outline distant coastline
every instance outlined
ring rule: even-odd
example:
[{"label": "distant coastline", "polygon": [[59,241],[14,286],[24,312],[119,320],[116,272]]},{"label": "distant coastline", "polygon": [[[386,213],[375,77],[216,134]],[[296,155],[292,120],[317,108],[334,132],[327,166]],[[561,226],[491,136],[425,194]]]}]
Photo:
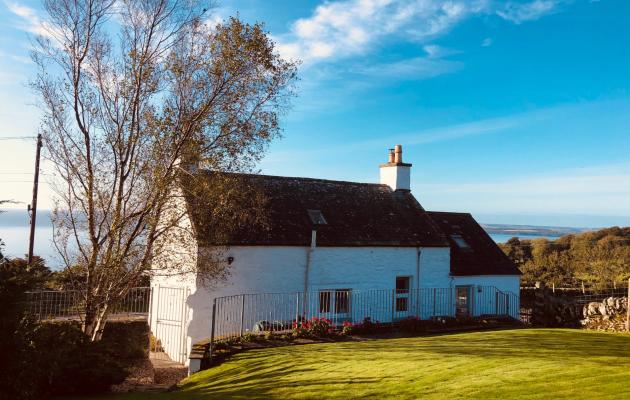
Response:
[{"label": "distant coastline", "polygon": [[[584,228],[505,224],[490,224],[482,223],[480,224],[496,243],[504,243],[513,237],[517,237],[521,239],[532,239],[543,238],[554,240],[564,235],[581,233],[586,231],[593,230],[593,228]],[[12,209],[0,214],[0,238],[6,243],[5,252],[11,256],[21,256],[27,251],[29,218],[26,210],[18,210]],[[57,256],[52,245],[52,233],[51,214],[49,210],[43,210],[38,214],[35,252],[41,255],[52,263]]]},{"label": "distant coastline", "polygon": [[515,237],[531,236],[532,237],[560,237],[565,235],[582,233],[593,229],[585,228],[559,227],[543,226],[521,225],[493,224],[481,224],[486,232],[491,235],[511,235]]}]

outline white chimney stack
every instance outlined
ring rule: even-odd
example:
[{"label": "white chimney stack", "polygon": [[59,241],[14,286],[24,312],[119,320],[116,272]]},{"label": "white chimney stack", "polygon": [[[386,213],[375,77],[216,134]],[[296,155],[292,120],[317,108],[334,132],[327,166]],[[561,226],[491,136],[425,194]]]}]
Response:
[{"label": "white chimney stack", "polygon": [[403,163],[402,152],[402,145],[396,145],[394,149],[389,149],[388,162],[380,165],[380,183],[390,186],[393,190],[410,191],[410,173],[412,164]]}]

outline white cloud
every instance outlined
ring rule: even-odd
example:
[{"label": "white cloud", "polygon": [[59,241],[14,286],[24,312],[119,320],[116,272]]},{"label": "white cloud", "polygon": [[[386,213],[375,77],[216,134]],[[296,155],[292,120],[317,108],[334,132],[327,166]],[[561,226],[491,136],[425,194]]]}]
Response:
[{"label": "white cloud", "polygon": [[472,16],[493,14],[516,23],[538,18],[554,10],[561,0],[536,0],[526,3],[507,2],[503,3],[486,0],[343,0],[332,2],[326,2],[316,7],[311,16],[299,19],[292,24],[289,33],[275,38],[278,43],[278,49],[284,57],[301,59],[306,63],[342,58],[364,54],[390,37],[399,36],[406,40],[424,43],[447,32],[460,21]]},{"label": "white cloud", "polygon": [[488,47],[492,45],[493,43],[493,39],[491,38],[486,38],[482,41],[481,46],[484,47]]},{"label": "white cloud", "polygon": [[390,63],[374,64],[355,70],[364,75],[374,76],[381,79],[386,78],[406,79],[417,80],[429,78],[444,74],[455,72],[463,68],[463,62],[437,59],[430,57],[420,57],[412,58]]},{"label": "white cloud", "polygon": [[22,19],[22,23],[18,27],[18,28],[37,35],[46,36],[51,36],[51,32],[47,25],[38,15],[35,9],[23,5],[16,2],[4,0],[5,5],[10,12]]},{"label": "white cloud", "polygon": [[346,0],[321,4],[314,11],[310,17],[299,19],[293,23],[290,34],[277,38],[279,42],[278,49],[284,56],[295,58],[300,58],[307,62],[363,54],[376,42],[390,35],[398,34],[410,36],[415,39],[426,38],[442,33],[466,15],[477,12],[486,7],[487,0],[458,1],[366,0]]},{"label": "white cloud", "polygon": [[458,51],[450,49],[437,45],[431,44],[427,44],[422,47],[423,51],[426,53],[429,58],[441,58],[449,56],[455,54],[459,53]]},{"label": "white cloud", "polygon": [[535,20],[554,11],[562,1],[560,0],[536,0],[529,3],[524,3],[508,2],[502,10],[498,10],[497,13],[500,17],[518,24],[531,20]]}]

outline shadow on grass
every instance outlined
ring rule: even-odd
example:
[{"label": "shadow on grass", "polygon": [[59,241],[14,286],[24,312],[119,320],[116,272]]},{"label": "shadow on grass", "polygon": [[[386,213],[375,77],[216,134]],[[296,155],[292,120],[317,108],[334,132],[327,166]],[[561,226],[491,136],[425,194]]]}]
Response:
[{"label": "shadow on grass", "polygon": [[[570,358],[589,359],[596,359],[604,357],[630,357],[630,335],[615,335],[577,330],[562,330],[545,329],[541,330],[511,330],[507,335],[503,332],[481,332],[463,335],[459,334],[434,337],[429,340],[422,338],[411,343],[398,343],[400,340],[393,340],[387,347],[387,352],[399,352],[406,353],[418,351],[436,353],[442,355],[453,355],[476,356],[490,358],[551,356],[566,359]],[[369,342],[361,349],[371,351],[382,351],[383,345]]]},{"label": "shadow on grass", "polygon": [[[409,378],[405,371],[390,369],[404,366],[419,370],[430,364],[438,371],[450,368],[445,361],[454,360],[458,363],[471,363],[475,360],[506,362],[541,360],[558,361],[566,365],[579,365],[584,362],[598,367],[610,364],[611,359],[621,360],[630,366],[630,335],[615,335],[574,330],[514,330],[510,331],[483,332],[412,338],[373,340],[361,342],[345,342],[285,347],[251,351],[237,355],[225,364],[194,376],[184,384],[177,398],[277,398],[281,387],[292,389],[291,397],[299,397],[302,390],[305,397],[318,394],[331,396],[330,388],[339,395],[346,387],[350,394],[362,388],[368,391],[383,386],[384,380],[390,380],[387,385],[398,379]],[[363,374],[362,369],[371,372]]]}]

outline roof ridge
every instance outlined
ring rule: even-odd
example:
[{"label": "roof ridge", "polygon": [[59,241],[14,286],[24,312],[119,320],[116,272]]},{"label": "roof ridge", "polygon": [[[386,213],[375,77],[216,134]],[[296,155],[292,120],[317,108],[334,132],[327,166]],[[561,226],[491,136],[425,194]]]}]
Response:
[{"label": "roof ridge", "polygon": [[209,173],[213,173],[227,175],[232,175],[247,176],[259,178],[272,178],[282,180],[293,180],[293,179],[317,182],[340,184],[348,184],[357,185],[372,186],[385,187],[391,190],[390,186],[386,184],[365,182],[361,182],[338,180],[327,179],[307,177],[287,176],[274,175],[262,174],[239,172],[233,172],[217,171],[205,169],[199,169],[198,172]]},{"label": "roof ridge", "polygon": [[435,214],[442,214],[461,215],[468,215],[472,216],[472,214],[468,212],[462,212],[444,211],[433,211],[427,210],[428,213]]}]

